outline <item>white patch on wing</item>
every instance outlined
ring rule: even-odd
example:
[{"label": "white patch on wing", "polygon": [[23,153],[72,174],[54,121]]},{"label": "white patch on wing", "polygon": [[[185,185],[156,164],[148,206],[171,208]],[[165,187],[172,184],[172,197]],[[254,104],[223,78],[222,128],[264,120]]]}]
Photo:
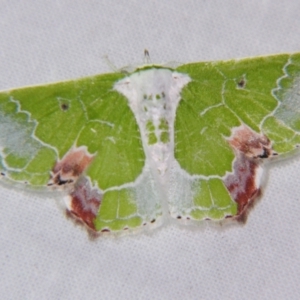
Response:
[{"label": "white patch on wing", "polygon": [[282,102],[276,111],[274,115],[277,118],[281,120],[286,124],[293,126],[297,121],[299,117],[300,109],[300,77],[296,77],[298,78],[295,78],[291,87],[286,91],[282,100]]},{"label": "white patch on wing", "polygon": [[[190,77],[186,75],[166,69],[158,69],[155,68],[151,69],[138,71],[115,84],[115,89],[127,97],[129,105],[135,116],[141,132],[142,140],[148,163],[157,169],[163,175],[167,168],[170,155],[174,149],[174,134],[173,129],[176,107],[180,100],[180,93],[183,87],[190,81]],[[169,141],[165,142],[161,141],[161,135],[160,125],[163,119],[168,125]],[[149,144],[147,124],[151,123],[155,128],[154,132],[157,139],[157,143]]]},{"label": "white patch on wing", "polygon": [[[32,133],[34,129],[35,125],[32,121],[24,124],[19,123],[9,116],[5,115],[0,111],[0,145],[5,145],[5,147],[0,147],[1,155],[4,159],[3,163],[5,164],[5,157],[11,153],[16,156],[25,157],[29,160],[33,158],[41,147],[42,145],[38,143],[38,141],[32,138]],[[8,170],[10,168],[6,166]]]},{"label": "white patch on wing", "polygon": [[150,211],[157,210],[157,206],[164,205],[163,211],[168,212],[167,202],[169,190],[169,175],[170,167],[174,160],[174,124],[176,109],[181,98],[180,95],[182,89],[191,79],[188,75],[161,68],[151,68],[153,69],[140,70],[117,82],[114,87],[119,92],[125,96],[128,100],[129,105],[135,116],[140,130],[143,146],[146,156],[146,163],[142,182],[137,183],[137,195],[138,206],[142,210],[146,210],[151,207]]}]

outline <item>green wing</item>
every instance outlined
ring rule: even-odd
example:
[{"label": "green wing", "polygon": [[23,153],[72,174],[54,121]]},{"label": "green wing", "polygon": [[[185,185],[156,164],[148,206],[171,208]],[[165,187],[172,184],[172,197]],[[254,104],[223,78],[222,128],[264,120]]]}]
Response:
[{"label": "green wing", "polygon": [[126,76],[122,74],[105,74],[72,81],[0,92],[0,170],[3,178],[13,182],[22,182],[32,186],[42,186],[66,191],[65,200],[69,214],[85,223],[92,231],[120,231],[140,228],[149,223],[159,224],[170,215],[175,218],[199,221],[204,219],[221,220],[228,218],[244,220],[249,207],[260,194],[264,163],[293,152],[300,143],[300,54],[288,55],[279,55],[239,60],[186,64],[174,70],[158,66],[145,66]]},{"label": "green wing", "polygon": [[184,65],[178,68],[179,72],[188,73],[192,80],[182,91],[182,98],[177,109],[175,124],[175,158],[179,164],[174,176],[178,179],[181,173],[183,185],[173,191],[170,199],[174,199],[174,194],[180,193],[181,200],[169,203],[174,214],[197,220],[206,219],[221,219],[232,216],[243,220],[248,208],[259,195],[264,161],[274,159],[279,156],[293,151],[300,143],[299,131],[300,127],[300,54],[292,55],[279,55],[221,62],[195,63]]},{"label": "green wing", "polygon": [[[128,106],[126,98],[119,93],[113,90],[114,83],[125,75],[119,74],[106,74],[73,81],[69,81],[40,86],[30,87],[0,93],[0,142],[2,147],[0,168],[2,176],[12,181],[22,182],[35,186],[47,186],[51,188],[59,188],[67,190],[70,196],[67,201],[68,209],[76,216],[81,219],[91,228],[95,230],[119,230],[125,228],[134,228],[144,223],[152,221],[160,212],[159,205],[155,205],[155,200],[148,205],[139,201],[139,194],[148,193],[151,187],[143,187],[143,181],[147,180],[147,174],[142,175],[145,162],[145,156],[138,127],[134,115]],[[154,198],[156,192],[152,192]]]}]

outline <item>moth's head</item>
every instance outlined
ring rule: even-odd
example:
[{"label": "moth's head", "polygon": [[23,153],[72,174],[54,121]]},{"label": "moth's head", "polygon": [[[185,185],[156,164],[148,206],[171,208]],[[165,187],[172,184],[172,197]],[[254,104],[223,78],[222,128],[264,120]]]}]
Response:
[{"label": "moth's head", "polygon": [[123,73],[127,75],[144,70],[156,68],[157,69],[168,69],[173,70],[175,69],[183,63],[181,63],[173,61],[165,63],[152,63],[150,57],[149,51],[146,48],[144,51],[144,56],[143,63],[141,64],[133,64],[120,68],[115,67],[108,58],[108,56],[104,57],[109,66],[116,72]]}]

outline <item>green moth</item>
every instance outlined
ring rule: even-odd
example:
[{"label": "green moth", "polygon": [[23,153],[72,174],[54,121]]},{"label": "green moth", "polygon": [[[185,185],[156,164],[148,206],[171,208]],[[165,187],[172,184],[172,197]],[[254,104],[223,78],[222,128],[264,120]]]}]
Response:
[{"label": "green moth", "polygon": [[52,190],[61,190],[68,214],[82,222],[92,232],[116,232],[131,231],[148,226],[160,225],[168,219],[187,224],[194,224],[204,220],[221,221],[225,219],[245,220],[249,208],[259,196],[265,163],[295,152],[300,142],[300,53],[296,53],[216,62],[205,62],[185,64],[173,69],[158,65],[145,65],[128,74],[120,73],[103,74],[75,80],[9,90],[0,92],[0,171],[3,180],[20,183]]}]

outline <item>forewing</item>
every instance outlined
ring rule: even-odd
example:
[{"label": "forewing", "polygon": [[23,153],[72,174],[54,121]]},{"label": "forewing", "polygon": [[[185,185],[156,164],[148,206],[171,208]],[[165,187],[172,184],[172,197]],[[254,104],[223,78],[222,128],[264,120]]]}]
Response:
[{"label": "forewing", "polygon": [[201,63],[187,64],[178,68],[179,72],[189,74],[192,80],[182,91],[182,97],[176,112],[175,125],[175,157],[176,161],[172,174],[170,194],[170,211],[174,217],[198,220],[207,219],[221,220],[227,217],[235,217],[243,221],[249,207],[259,195],[262,179],[264,162],[284,154],[294,151],[300,142],[299,132],[300,128],[299,94],[300,76],[300,54],[293,55],[278,55],[223,62]]},{"label": "forewing", "polygon": [[129,107],[126,98],[113,89],[115,83],[125,75],[119,74],[106,74],[77,80],[11,90],[0,93],[0,119],[1,175],[10,181],[26,183],[33,186],[44,186],[65,189],[68,194],[66,201],[70,214],[87,224],[89,228],[99,231],[116,231],[138,227],[156,218],[157,211],[154,206],[150,207],[138,200],[140,194],[151,191],[151,187],[145,187],[143,183],[146,179],[142,175],[145,159],[139,130],[135,117]]}]

